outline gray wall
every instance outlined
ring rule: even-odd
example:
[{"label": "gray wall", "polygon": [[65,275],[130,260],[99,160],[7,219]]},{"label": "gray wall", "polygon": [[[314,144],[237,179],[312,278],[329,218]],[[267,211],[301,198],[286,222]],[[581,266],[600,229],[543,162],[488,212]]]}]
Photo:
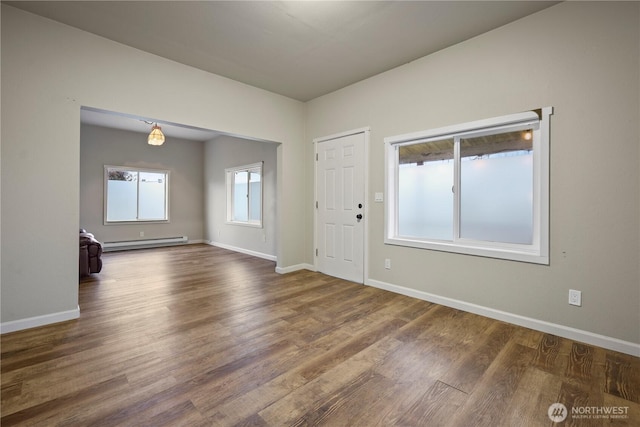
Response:
[{"label": "gray wall", "polygon": [[[556,107],[551,120],[551,266],[544,266],[383,245],[383,203],[369,206],[369,279],[614,338],[640,344],[640,70],[640,5],[636,2],[565,2],[501,28],[305,104],[136,50],[2,4],[1,254],[2,323],[37,317],[54,320],[57,313],[77,309],[77,230],[79,223],[80,106],[86,106],[216,130],[224,133],[277,142],[277,266],[284,269],[313,264],[313,138],[367,126],[371,126],[369,200],[384,188],[383,137],[547,106]],[[583,307],[567,306],[568,288],[583,290]],[[35,269],[31,255],[41,253],[45,241],[48,256],[39,258]],[[149,103],[149,87],[163,91]],[[392,270],[384,270],[384,258],[392,258]]]},{"label": "gray wall", "polygon": [[[369,191],[368,200],[373,202],[373,193],[384,191],[384,137],[514,113],[552,105],[556,112],[551,117],[551,155],[550,266],[538,265],[386,245],[383,241],[384,203],[369,203],[369,279],[482,307],[640,344],[640,142],[639,127],[640,107],[640,3],[564,2],[501,28],[312,101],[308,103],[307,140],[370,125],[371,129]],[[312,240],[313,146],[307,145],[307,239]],[[582,290],[583,307],[567,305],[569,288]],[[384,258],[392,259],[392,270],[384,270]],[[307,246],[307,260],[313,260],[312,248]]]},{"label": "gray wall", "polygon": [[[78,243],[77,230],[80,223],[80,108],[84,106],[209,129],[250,138],[278,142],[278,247],[278,268],[304,264],[305,243],[304,190],[304,120],[305,108],[303,103],[177,63],[11,7],[3,2],[1,16],[1,122],[1,228],[1,314],[2,330],[61,320],[78,315]],[[33,256],[41,253],[46,244],[46,256],[39,256],[35,269]],[[161,95],[150,98],[151,87]]]},{"label": "gray wall", "polygon": [[[202,241],[204,237],[204,142],[172,138],[168,137],[164,145],[156,147],[147,144],[147,134],[112,129],[89,125],[82,125],[80,135],[80,226],[91,232],[100,240],[104,242],[141,239],[140,232],[144,232],[144,238],[156,238],[188,235],[189,241]],[[103,217],[104,195],[104,165],[125,166],[170,170],[169,201],[170,222],[166,223],[114,224],[104,225]]]},{"label": "gray wall", "polygon": [[[276,186],[277,144],[249,140],[228,136],[220,136],[205,144],[205,156],[206,230],[205,234],[207,240],[216,245],[243,250],[269,259],[276,258]],[[258,228],[226,223],[226,184],[225,169],[233,167],[257,163],[263,161],[263,228]]]}]

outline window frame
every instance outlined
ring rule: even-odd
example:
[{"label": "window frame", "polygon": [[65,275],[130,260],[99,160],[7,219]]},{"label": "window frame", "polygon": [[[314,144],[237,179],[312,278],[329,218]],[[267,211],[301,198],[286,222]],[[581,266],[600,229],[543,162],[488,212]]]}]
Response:
[{"label": "window frame", "polygon": [[[258,228],[263,228],[263,210],[264,188],[264,161],[254,163],[225,169],[226,198],[227,202],[226,217],[226,224],[235,225]],[[260,179],[260,193],[259,200],[260,206],[259,210],[260,214],[260,220],[251,220],[249,215],[251,203],[255,198],[251,196],[252,192],[250,184],[250,174],[247,183],[248,198],[247,199],[248,217],[247,221],[243,221],[234,219],[235,193],[235,181],[234,177],[237,172],[246,172],[250,173],[257,170],[259,171]]]},{"label": "window frame", "polygon": [[[553,107],[546,107],[541,109],[481,120],[417,132],[384,138],[385,148],[385,191],[387,195],[385,206],[385,244],[448,252],[517,261],[548,265],[549,259],[549,117],[553,112]],[[460,139],[465,137],[494,134],[498,130],[533,126],[533,244],[525,244],[494,242],[460,238]],[[454,176],[453,237],[452,241],[401,236],[398,232],[398,177],[399,159],[398,155],[400,146],[421,143],[450,137],[454,139]]]},{"label": "window frame", "polygon": [[[103,221],[104,225],[118,225],[127,224],[150,223],[170,223],[170,171],[162,169],[142,168],[127,166],[104,165],[104,194],[103,198],[104,202]],[[160,173],[165,175],[164,190],[165,198],[164,215],[164,219],[146,219],[124,220],[108,220],[108,191],[109,171],[112,170],[139,173]],[[139,216],[139,190],[140,180],[138,175],[136,194],[136,198],[137,202],[136,207],[136,216]]]}]

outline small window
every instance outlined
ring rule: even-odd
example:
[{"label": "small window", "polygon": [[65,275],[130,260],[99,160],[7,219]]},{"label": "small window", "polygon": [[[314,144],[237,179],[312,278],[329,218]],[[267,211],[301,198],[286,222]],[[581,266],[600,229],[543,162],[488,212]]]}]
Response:
[{"label": "small window", "polygon": [[163,170],[136,169],[118,166],[105,166],[105,223],[144,222],[168,221],[169,171]]},{"label": "small window", "polygon": [[552,112],[551,107],[541,110],[528,112],[409,134],[386,138],[387,202],[385,243],[538,263],[548,264],[548,188],[549,116]]},{"label": "small window", "polygon": [[262,199],[263,187],[262,172],[263,162],[249,165],[226,169],[227,201],[227,222],[235,224],[262,227]]}]

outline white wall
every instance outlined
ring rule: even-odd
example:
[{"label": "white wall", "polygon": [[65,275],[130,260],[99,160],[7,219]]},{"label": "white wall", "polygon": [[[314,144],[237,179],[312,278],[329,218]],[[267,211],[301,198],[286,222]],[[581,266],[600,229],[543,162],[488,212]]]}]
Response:
[{"label": "white wall", "polygon": [[[276,222],[277,170],[277,144],[249,140],[223,135],[205,143],[205,185],[206,203],[205,238],[215,245],[232,248],[270,259],[276,257]],[[258,228],[226,223],[226,184],[225,169],[250,164],[263,162],[263,228]]]},{"label": "white wall", "polygon": [[[85,106],[183,124],[280,143],[278,150],[278,267],[303,264],[306,245],[304,238],[304,162],[304,104],[299,102],[170,61],[13,8],[2,3],[1,48],[1,121],[2,240],[1,245],[1,319],[3,331],[78,315],[78,251],[77,230],[79,222],[80,107]],[[158,96],[150,96],[151,89],[158,92]]]},{"label": "white wall", "polygon": [[[541,326],[545,322],[633,343],[640,344],[640,178],[639,174],[640,60],[640,3],[565,2],[473,39],[309,102],[307,120],[307,140],[369,125],[371,132],[369,193],[369,284],[400,286],[419,295],[439,297],[535,320]],[[552,105],[556,112],[551,118],[551,157],[550,266],[546,266],[385,245],[383,241],[384,203],[373,203],[373,193],[384,191],[383,137],[524,111]],[[307,145],[307,219],[313,218],[313,146]],[[567,305],[569,288],[582,290],[583,307]],[[384,258],[391,258],[392,270],[384,270]],[[313,240],[311,221],[307,227],[307,240]],[[312,248],[307,246],[307,260],[313,261]]]},{"label": "white wall", "polygon": [[[203,241],[204,234],[204,142],[170,138],[161,146],[151,146],[147,144],[147,134],[113,129],[82,124],[80,134],[80,226],[94,234],[99,241],[106,242],[140,239],[140,232],[144,232],[144,239],[180,236],[188,236],[190,241]],[[170,170],[169,205],[170,221],[165,223],[114,224],[104,225],[104,165],[125,166]]]}]

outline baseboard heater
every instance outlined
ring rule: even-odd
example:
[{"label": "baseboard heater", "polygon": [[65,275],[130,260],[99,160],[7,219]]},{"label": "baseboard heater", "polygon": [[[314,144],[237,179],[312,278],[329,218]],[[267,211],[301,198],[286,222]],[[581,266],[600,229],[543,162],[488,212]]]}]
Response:
[{"label": "baseboard heater", "polygon": [[147,248],[175,245],[185,244],[189,241],[187,236],[178,236],[176,237],[170,237],[139,240],[120,241],[112,242],[103,242],[103,250],[106,252],[110,251],[123,250]]}]

